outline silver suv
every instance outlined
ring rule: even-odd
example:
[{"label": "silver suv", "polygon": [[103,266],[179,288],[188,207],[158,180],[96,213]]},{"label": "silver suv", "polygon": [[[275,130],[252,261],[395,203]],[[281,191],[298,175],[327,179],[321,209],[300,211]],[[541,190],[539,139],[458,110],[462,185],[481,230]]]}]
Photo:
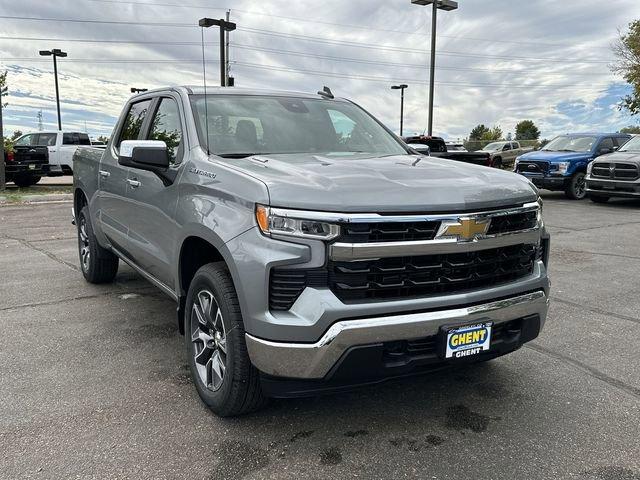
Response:
[{"label": "silver suv", "polygon": [[219,415],[234,415],[257,409],[267,397],[301,396],[437,369],[452,363],[483,361],[515,350],[538,335],[545,322],[548,305],[547,263],[549,244],[537,190],[527,179],[509,172],[413,154],[400,139],[358,105],[325,91],[317,95],[222,88],[209,90],[208,95],[198,88],[178,87],[146,92],[129,99],[105,149],[84,148],[74,156],[75,215],[82,272],[89,282],[110,282],[115,276],[121,259],[177,302],[178,326],[185,335],[185,347],[194,382],[203,401]]}]

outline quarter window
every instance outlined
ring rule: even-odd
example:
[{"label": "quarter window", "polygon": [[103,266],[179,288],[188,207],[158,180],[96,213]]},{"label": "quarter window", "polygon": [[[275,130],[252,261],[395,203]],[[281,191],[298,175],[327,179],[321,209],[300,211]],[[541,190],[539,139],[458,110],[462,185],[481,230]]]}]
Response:
[{"label": "quarter window", "polygon": [[151,102],[151,100],[146,100],[132,104],[125,119],[117,145],[119,147],[122,141],[127,140],[138,140],[141,130],[143,124]]},{"label": "quarter window", "polygon": [[31,134],[22,137],[14,144],[17,146],[30,146],[32,141],[35,140],[35,135]]},{"label": "quarter window", "polygon": [[149,137],[150,140],[157,140],[164,141],[167,146],[171,164],[180,163],[180,151],[182,136],[181,126],[178,107],[174,99],[170,98],[162,98],[152,122]]},{"label": "quarter window", "polygon": [[41,133],[37,135],[37,141],[34,143],[38,146],[56,146],[57,134],[55,133]]}]

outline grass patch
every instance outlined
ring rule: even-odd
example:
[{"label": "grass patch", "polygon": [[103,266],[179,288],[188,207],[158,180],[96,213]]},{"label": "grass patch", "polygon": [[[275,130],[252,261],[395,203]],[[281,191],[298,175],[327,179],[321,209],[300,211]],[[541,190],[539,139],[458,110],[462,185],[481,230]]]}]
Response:
[{"label": "grass patch", "polygon": [[14,187],[9,187],[4,192],[0,192],[0,203],[21,203],[27,201],[26,196],[39,195],[64,194],[69,194],[73,193],[73,185],[54,185],[50,186],[44,185],[36,185],[24,188]]}]

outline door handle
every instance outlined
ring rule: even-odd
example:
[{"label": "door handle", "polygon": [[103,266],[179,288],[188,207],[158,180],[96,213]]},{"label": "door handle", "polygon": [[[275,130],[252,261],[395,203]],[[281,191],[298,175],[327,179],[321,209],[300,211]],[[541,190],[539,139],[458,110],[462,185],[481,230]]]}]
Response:
[{"label": "door handle", "polygon": [[102,170],[99,170],[100,177],[101,176],[106,178],[110,176],[110,172]]},{"label": "door handle", "polygon": [[131,187],[136,188],[140,186],[141,184],[141,182],[137,180],[131,179],[126,179],[127,182]]}]

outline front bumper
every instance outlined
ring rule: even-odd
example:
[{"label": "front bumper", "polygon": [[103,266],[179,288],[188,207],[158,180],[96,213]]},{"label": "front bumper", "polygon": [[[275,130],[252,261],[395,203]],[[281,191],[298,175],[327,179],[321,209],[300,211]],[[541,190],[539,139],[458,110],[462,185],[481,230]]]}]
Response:
[{"label": "front bumper", "polygon": [[539,330],[544,324],[548,308],[548,297],[543,289],[532,292],[485,303],[462,307],[405,314],[342,320],[332,325],[317,342],[311,343],[277,342],[262,339],[246,333],[247,349],[252,362],[261,372],[276,377],[284,377],[294,379],[325,379],[346,353],[355,347],[390,342],[417,339],[437,335],[442,326],[462,325],[482,321],[492,321],[496,327],[513,320],[534,316],[539,319]]},{"label": "front bumper", "polygon": [[553,176],[549,175],[547,176],[541,175],[525,174],[518,172],[522,175],[529,179],[536,187],[545,189],[550,190],[564,190],[566,187],[571,177],[557,176]]},{"label": "front bumper", "polygon": [[603,179],[595,179],[588,176],[586,180],[586,190],[587,194],[611,197],[640,198],[640,180],[630,181],[626,181]]}]

